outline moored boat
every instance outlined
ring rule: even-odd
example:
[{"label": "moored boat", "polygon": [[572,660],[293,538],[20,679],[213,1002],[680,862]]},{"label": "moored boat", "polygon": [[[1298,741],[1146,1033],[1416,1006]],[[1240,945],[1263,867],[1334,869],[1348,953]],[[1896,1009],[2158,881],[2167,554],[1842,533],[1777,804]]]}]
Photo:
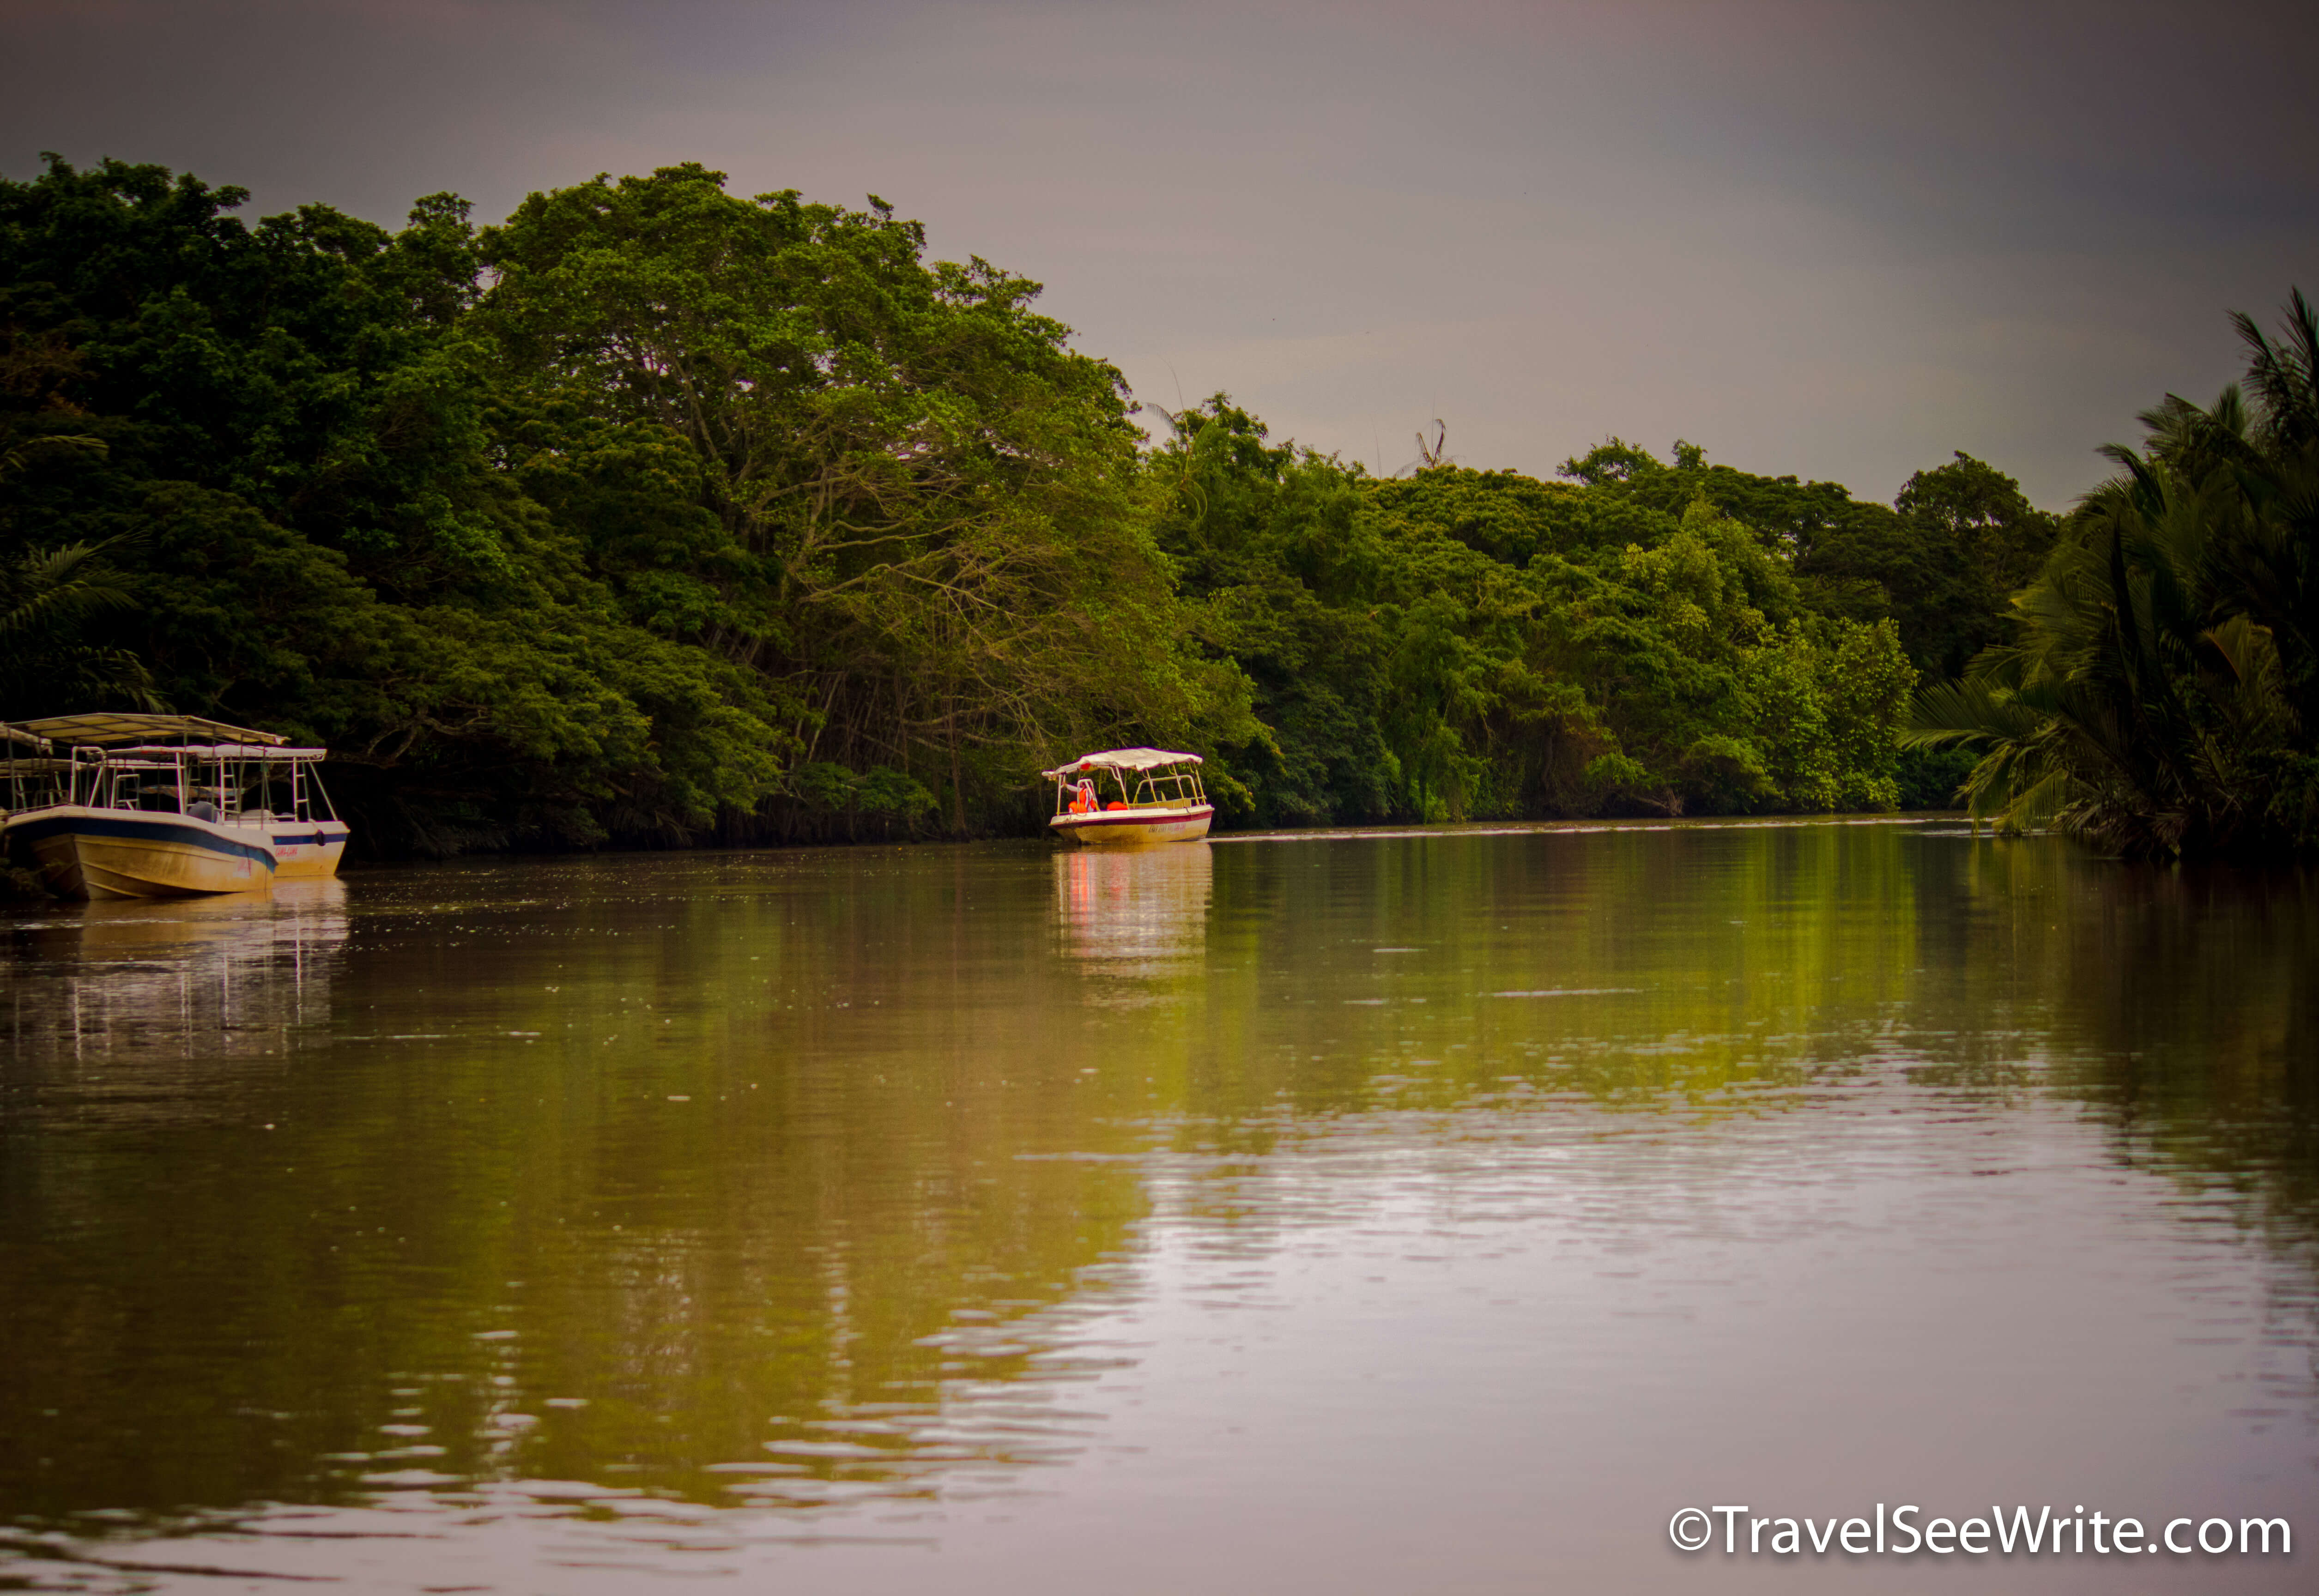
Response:
[{"label": "moored boat", "polygon": [[1123,847],[1199,840],[1207,834],[1214,810],[1205,798],[1198,771],[1204,761],[1196,754],[1138,747],[1090,753],[1042,775],[1056,783],[1056,808],[1049,822],[1051,833],[1084,846]]},{"label": "moored boat", "polygon": [[14,756],[0,762],[6,808],[0,811],[0,838],[28,852],[52,889],[71,897],[96,898],[174,897],[253,890],[282,879],[334,875],[349,831],[333,813],[313,768],[328,751],[288,746],[286,738],[190,717],[123,713],[77,715],[16,723],[6,728]]}]

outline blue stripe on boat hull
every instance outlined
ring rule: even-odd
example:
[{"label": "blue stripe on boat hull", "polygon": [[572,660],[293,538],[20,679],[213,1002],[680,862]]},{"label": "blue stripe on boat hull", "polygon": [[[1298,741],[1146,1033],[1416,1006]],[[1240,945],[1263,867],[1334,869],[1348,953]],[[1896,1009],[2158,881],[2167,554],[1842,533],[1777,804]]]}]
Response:
[{"label": "blue stripe on boat hull", "polygon": [[248,860],[272,869],[276,857],[269,849],[223,837],[209,830],[170,816],[61,816],[27,819],[8,828],[30,843],[65,834],[139,841],[175,843]]}]

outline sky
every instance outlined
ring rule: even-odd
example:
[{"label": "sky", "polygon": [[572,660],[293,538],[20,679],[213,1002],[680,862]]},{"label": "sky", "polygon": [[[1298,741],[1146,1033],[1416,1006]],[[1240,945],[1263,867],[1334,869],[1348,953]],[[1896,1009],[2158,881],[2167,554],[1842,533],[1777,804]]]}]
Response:
[{"label": "sky", "polygon": [[2229,310],[2272,322],[2291,285],[2319,294],[2319,5],[1847,0],[0,0],[0,176],[32,176],[44,152],[157,163],[252,190],[252,217],[316,201],[395,226],[417,196],[450,189],[497,221],[527,193],[692,160],[727,173],[737,194],[795,187],[813,201],[857,205],[873,193],[925,224],[935,257],[979,256],[1047,284],[1041,306],[1163,407],[1226,391],[1282,437],[1389,472],[1408,466],[1436,417],[1459,464],[1543,475],[1612,434],[1665,455],[1678,437],[1742,469],[1837,481],[1874,500],[1962,449],[2017,476],[2033,500],[2059,509],[2107,474],[2097,446],[2139,437],[2134,416],[2172,391],[2205,401],[2242,368]]}]

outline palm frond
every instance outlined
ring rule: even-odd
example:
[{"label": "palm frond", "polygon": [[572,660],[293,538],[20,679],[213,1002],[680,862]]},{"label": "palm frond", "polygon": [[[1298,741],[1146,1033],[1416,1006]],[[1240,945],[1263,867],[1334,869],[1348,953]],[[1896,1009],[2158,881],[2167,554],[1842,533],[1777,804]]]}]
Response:
[{"label": "palm frond", "polygon": [[1912,702],[1909,718],[1898,733],[1903,747],[1981,746],[2027,737],[2044,723],[2044,717],[1983,679],[1966,678],[1931,684],[1919,691]]}]

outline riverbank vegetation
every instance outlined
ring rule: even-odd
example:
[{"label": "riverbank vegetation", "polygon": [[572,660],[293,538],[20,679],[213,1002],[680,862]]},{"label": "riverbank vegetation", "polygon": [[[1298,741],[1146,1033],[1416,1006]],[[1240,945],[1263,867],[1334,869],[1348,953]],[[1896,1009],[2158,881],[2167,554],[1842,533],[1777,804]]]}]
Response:
[{"label": "riverbank vegetation", "polygon": [[2009,828],[2055,825],[2128,856],[2267,858],[2308,853],[2319,843],[2319,313],[2296,291],[2276,340],[2243,313],[2234,318],[2250,360],[2245,377],[2205,408],[2174,395],[2143,415],[2144,446],[2108,450],[2122,472],[2088,498],[2014,605],[2009,636],[1976,656],[1962,679],[1927,687],[1906,736],[1916,746],[1967,748],[1980,756],[1966,783],[1974,810]]},{"label": "riverbank vegetation", "polygon": [[456,197],[430,196],[393,232],[319,205],[245,224],[241,192],[149,167],[56,161],[0,198],[0,717],[140,704],[261,726],[331,746],[341,799],[378,851],[991,834],[1038,824],[1037,770],[1090,746],[1144,741],[1204,752],[1226,825],[1623,814],[1810,812],[1945,804],[1986,751],[1954,736],[1901,745],[1912,692],[2027,692],[1971,663],[2015,643],[2005,597],[2040,573],[2062,527],[1994,467],[1961,455],[1916,474],[1890,506],[1856,500],[1839,485],[1741,473],[1679,441],[1665,457],[1612,438],[1544,481],[1449,463],[1439,435],[1412,470],[1390,478],[1280,439],[1224,394],[1175,413],[1136,405],[1120,376],[1034,309],[1037,285],[983,261],[929,261],[922,230],[876,199],[858,212],[779,194],[744,200],[697,166],[534,194],[501,225],[477,228]]}]

